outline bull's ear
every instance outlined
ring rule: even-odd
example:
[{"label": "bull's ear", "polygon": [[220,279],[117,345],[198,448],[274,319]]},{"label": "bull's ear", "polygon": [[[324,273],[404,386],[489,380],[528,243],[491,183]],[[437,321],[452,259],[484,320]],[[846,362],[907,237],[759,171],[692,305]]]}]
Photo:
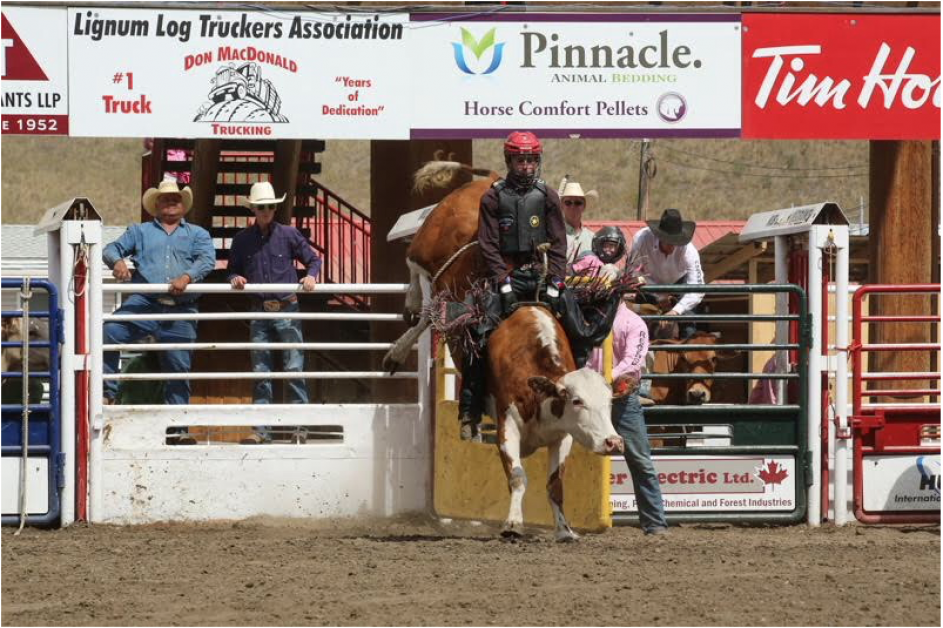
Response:
[{"label": "bull's ear", "polygon": [[533,376],[528,379],[528,384],[533,391],[542,398],[562,398],[566,396],[566,388],[557,384],[548,378],[543,376]]}]

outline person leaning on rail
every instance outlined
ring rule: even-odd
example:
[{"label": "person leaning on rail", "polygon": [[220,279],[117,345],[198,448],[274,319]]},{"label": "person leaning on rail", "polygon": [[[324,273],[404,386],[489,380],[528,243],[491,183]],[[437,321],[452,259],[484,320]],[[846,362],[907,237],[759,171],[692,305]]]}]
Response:
[{"label": "person leaning on rail", "polygon": [[[183,217],[192,205],[192,192],[188,186],[181,190],[175,178],[166,178],[155,188],[147,189],[142,198],[142,206],[155,219],[129,226],[123,235],[103,249],[103,261],[111,268],[116,279],[121,282],[170,284],[167,294],[131,294],[114,314],[196,314],[198,296],[185,292],[187,285],[203,280],[215,268],[215,250],[209,233],[201,227],[187,222]],[[193,343],[197,334],[196,320],[149,321],[110,321],[103,326],[103,339],[106,344],[122,344],[139,342],[146,337],[153,336],[158,342],[175,343]],[[175,349],[160,352],[160,366],[163,373],[186,373],[190,371],[192,350]],[[186,405],[190,398],[190,382],[184,379],[170,379],[165,382],[164,402],[169,405]],[[120,353],[110,350],[104,354],[103,370],[105,374],[117,373]],[[104,380],[104,404],[114,404],[118,391],[118,381]],[[184,429],[177,440],[178,444],[189,444],[192,440]],[[136,268],[132,274],[125,261],[130,256]]]},{"label": "person leaning on rail", "polygon": [[[678,209],[666,209],[659,221],[648,221],[648,226],[635,233],[629,259],[634,263],[641,263],[643,275],[647,283],[659,285],[679,284],[696,285],[705,283],[699,254],[692,241],[696,227],[695,221],[684,221]],[[642,294],[642,301],[657,305],[668,317],[697,312],[704,295],[700,293],[683,293],[677,301],[671,294]],[[680,324],[680,339],[686,339],[695,333],[696,327],[692,321]],[[669,320],[659,322],[654,337],[667,337],[673,327]]]},{"label": "person leaning on rail", "polygon": [[567,247],[566,260],[568,264],[572,264],[583,255],[591,251],[594,234],[591,230],[584,226],[582,222],[583,215],[587,207],[589,198],[598,198],[598,194],[594,189],[584,193],[581,185],[575,181],[571,181],[566,178],[560,190],[561,205],[565,221]]},{"label": "person leaning on rail", "polygon": [[[249,208],[255,217],[254,224],[236,234],[231,244],[229,262],[229,281],[233,288],[242,289],[248,283],[262,283],[291,284],[299,282],[294,262],[301,262],[305,268],[305,274],[300,283],[303,290],[314,291],[322,260],[314,253],[310,244],[296,228],[274,221],[275,211],[286,195],[277,198],[270,182],[256,182],[251,188],[249,197],[240,199],[241,204]],[[250,326],[250,334],[252,343],[280,342],[304,343],[301,320],[291,318],[277,319],[252,319]],[[253,296],[252,310],[259,312],[299,312],[298,296],[293,293],[260,293]],[[300,372],[304,370],[305,352],[300,349],[283,349],[282,354],[283,371],[288,372]],[[308,404],[308,392],[304,379],[290,379],[286,381],[288,403]],[[273,372],[273,350],[259,349],[250,351],[253,372]],[[273,385],[270,379],[257,380],[254,389],[253,404],[269,404],[273,402]],[[252,437],[243,440],[245,444],[259,444],[272,439],[268,429],[257,428]]]}]

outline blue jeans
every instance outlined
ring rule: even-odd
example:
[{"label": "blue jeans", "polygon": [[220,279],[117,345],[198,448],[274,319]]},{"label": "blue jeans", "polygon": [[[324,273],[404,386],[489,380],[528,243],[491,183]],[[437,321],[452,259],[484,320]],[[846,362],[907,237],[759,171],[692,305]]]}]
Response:
[{"label": "blue jeans", "polygon": [[[191,320],[157,321],[110,321],[103,326],[103,342],[109,344],[125,344],[137,342],[149,335],[162,343],[192,343],[197,337],[197,323]],[[172,305],[164,305],[158,302],[156,296],[132,294],[114,314],[196,314],[198,310],[195,302]],[[161,373],[190,373],[192,351],[179,349],[159,352]],[[164,398],[166,405],[187,405],[190,399],[190,380],[175,380],[166,380]],[[110,374],[118,372],[119,352],[106,351],[103,357],[103,373]],[[103,385],[105,398],[116,399],[118,392],[118,382],[114,380],[105,380]]]},{"label": "blue jeans", "polygon": [[637,393],[613,401],[612,414],[612,423],[618,434],[623,437],[625,446],[624,457],[630,472],[637,502],[639,519],[643,531],[648,532],[661,527],[667,527],[664,511],[664,506],[658,478],[653,465],[645,422]]},{"label": "blue jeans", "polygon": [[[266,320],[252,320],[250,324],[250,338],[253,343],[276,342],[286,342],[299,343],[303,342],[302,321],[297,319],[268,319]],[[302,349],[282,349],[282,371],[287,372],[300,372],[304,370],[305,353]],[[286,379],[288,403],[304,404],[308,403],[308,395],[305,380],[301,379]],[[251,350],[250,354],[253,372],[257,373],[273,371],[273,350]],[[273,388],[271,379],[257,380],[254,390],[253,402],[257,404],[273,404]],[[281,311],[286,312],[299,312],[298,303],[291,303]]]}]

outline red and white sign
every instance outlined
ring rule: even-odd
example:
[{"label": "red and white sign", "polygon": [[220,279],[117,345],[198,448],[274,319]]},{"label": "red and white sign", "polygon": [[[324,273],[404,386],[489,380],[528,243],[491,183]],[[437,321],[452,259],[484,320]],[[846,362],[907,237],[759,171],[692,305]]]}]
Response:
[{"label": "red and white sign", "polygon": [[743,76],[742,138],[809,139],[883,139],[925,140],[940,139],[940,15],[784,14],[748,14],[743,16]]},{"label": "red and white sign", "polygon": [[[653,461],[658,476],[666,512],[790,512],[796,509],[796,460],[790,456],[762,456],[654,456]],[[610,476],[610,503],[614,512],[636,512],[638,508],[631,475],[623,457],[613,455]]]},{"label": "red and white sign", "polygon": [[66,26],[67,10],[63,7],[5,7],[2,12],[2,56],[0,60],[0,72],[2,79],[2,134],[15,134],[67,135],[69,130],[68,105],[68,76]]}]

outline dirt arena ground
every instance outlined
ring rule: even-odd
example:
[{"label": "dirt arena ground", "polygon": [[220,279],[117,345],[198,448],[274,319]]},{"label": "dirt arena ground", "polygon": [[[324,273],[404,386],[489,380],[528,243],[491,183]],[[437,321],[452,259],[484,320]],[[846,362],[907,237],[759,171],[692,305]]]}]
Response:
[{"label": "dirt arena ground", "polygon": [[457,522],[446,525],[424,516],[377,522],[352,521],[310,522],[262,521],[205,525],[158,525],[139,527],[77,526],[61,531],[27,530],[16,539],[8,528],[2,534],[2,625],[687,625],[940,625],[940,527],[748,528],[713,525],[675,527],[666,537],[644,537],[636,528],[617,528],[600,535],[585,535],[579,543],[560,545],[541,529],[517,543],[498,540],[496,527]]}]

